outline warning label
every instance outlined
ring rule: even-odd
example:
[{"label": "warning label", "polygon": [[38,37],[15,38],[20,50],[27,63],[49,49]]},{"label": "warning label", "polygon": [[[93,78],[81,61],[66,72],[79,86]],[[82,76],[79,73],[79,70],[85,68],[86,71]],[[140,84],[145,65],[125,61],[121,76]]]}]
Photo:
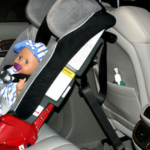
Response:
[{"label": "warning label", "polygon": [[58,101],[58,100],[68,86],[72,80],[75,76],[75,73],[67,68],[65,66],[63,69],[59,74],[50,87],[46,93],[46,97],[47,96],[54,100],[54,101]]}]

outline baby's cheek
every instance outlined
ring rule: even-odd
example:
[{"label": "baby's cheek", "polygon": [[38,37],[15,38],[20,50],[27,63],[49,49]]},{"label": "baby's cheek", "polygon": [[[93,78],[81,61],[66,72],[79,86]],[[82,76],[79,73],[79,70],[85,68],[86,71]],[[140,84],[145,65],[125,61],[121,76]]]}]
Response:
[{"label": "baby's cheek", "polygon": [[24,74],[30,75],[32,72],[32,68],[29,66],[25,66],[23,70]]},{"label": "baby's cheek", "polygon": [[28,72],[29,68],[28,70],[28,67],[23,67],[23,71],[25,72]]},{"label": "baby's cheek", "polygon": [[23,73],[23,75],[26,71],[25,67],[22,65],[21,64],[22,68],[23,69],[19,70],[19,73]]}]

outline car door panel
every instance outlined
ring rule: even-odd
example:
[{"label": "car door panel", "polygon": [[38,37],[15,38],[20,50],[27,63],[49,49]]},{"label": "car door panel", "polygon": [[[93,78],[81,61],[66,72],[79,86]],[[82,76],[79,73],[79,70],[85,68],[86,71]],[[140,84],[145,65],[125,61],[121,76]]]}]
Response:
[{"label": "car door panel", "polygon": [[4,58],[12,44],[21,32],[22,32],[27,28],[29,27],[29,23],[27,22],[8,22],[3,23],[0,23],[0,64],[1,64]]},{"label": "car door panel", "polygon": [[7,22],[3,23],[0,23],[0,38],[1,42],[2,40],[15,39],[16,39],[19,34],[27,28],[28,28],[29,24],[28,22],[12,22],[6,23]]}]

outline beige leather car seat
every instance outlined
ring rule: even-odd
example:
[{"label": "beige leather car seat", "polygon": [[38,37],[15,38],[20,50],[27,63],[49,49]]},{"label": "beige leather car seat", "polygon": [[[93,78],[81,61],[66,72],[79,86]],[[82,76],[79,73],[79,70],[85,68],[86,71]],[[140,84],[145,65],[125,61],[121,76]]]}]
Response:
[{"label": "beige leather car seat", "polygon": [[[150,71],[149,67],[150,63],[150,16],[149,12],[144,9],[136,7],[121,7],[112,11],[112,15],[114,15],[117,21],[115,26],[107,31],[115,34],[118,38],[116,44],[108,44],[107,71],[108,69],[108,87],[107,98],[103,106],[105,112],[108,117],[115,128],[131,138],[132,134],[132,131],[135,125],[140,119],[140,112],[143,107],[149,102],[150,98]],[[114,68],[118,68],[123,82],[125,82],[126,86],[121,86],[113,83],[114,79],[115,71],[114,73]]]}]

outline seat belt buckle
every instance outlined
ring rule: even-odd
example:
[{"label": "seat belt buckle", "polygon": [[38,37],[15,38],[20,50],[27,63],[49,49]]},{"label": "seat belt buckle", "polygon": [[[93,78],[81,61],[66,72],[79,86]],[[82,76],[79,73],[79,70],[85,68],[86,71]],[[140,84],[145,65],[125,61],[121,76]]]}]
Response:
[{"label": "seat belt buckle", "polygon": [[8,72],[6,69],[5,71],[3,71],[0,75],[0,79],[6,84],[10,83],[11,81],[12,83],[12,77]]}]

